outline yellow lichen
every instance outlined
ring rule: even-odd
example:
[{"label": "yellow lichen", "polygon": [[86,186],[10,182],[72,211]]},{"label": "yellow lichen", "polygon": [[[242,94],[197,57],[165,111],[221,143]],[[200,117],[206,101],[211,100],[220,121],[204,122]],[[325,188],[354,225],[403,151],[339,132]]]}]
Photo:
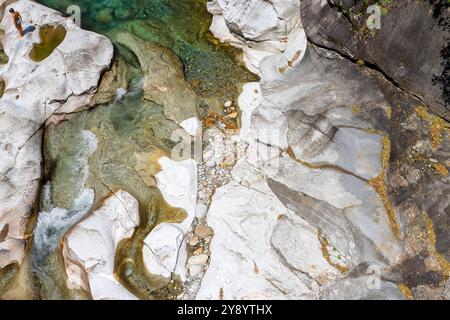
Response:
[{"label": "yellow lichen", "polygon": [[444,164],[439,163],[435,163],[434,162],[433,167],[437,174],[438,174],[442,176],[448,176],[449,172],[447,168]]},{"label": "yellow lichen", "polygon": [[397,284],[397,285],[399,289],[408,301],[409,300],[413,300],[413,296],[411,291],[405,284],[401,283]]},{"label": "yellow lichen", "polygon": [[389,120],[390,119],[392,118],[392,107],[388,105],[386,108],[386,114]]},{"label": "yellow lichen", "polygon": [[443,271],[444,274],[447,279],[450,275],[450,263],[437,251],[436,246],[436,235],[434,231],[433,224],[431,220],[426,212],[424,212],[423,215],[424,217],[427,230],[427,236],[430,243],[431,248],[429,249],[431,250],[430,254],[435,257],[437,262]]},{"label": "yellow lichen", "polygon": [[382,142],[381,163],[382,170],[379,176],[369,180],[369,184],[374,188],[379,195],[383,203],[385,209],[387,213],[391,228],[392,231],[395,237],[398,239],[400,238],[400,231],[398,222],[390,200],[388,194],[387,181],[387,172],[389,168],[390,155],[391,149],[391,144],[389,139],[387,136],[383,136]]},{"label": "yellow lichen", "polygon": [[378,133],[376,129],[372,128],[370,128],[366,131],[368,131],[368,133],[373,134],[377,134]]},{"label": "yellow lichen", "polygon": [[325,260],[332,266],[342,273],[345,273],[349,271],[349,268],[345,266],[340,265],[332,261],[331,256],[328,249],[329,243],[327,239],[323,233],[319,228],[318,230],[318,234],[317,232],[319,243],[320,241],[322,254]]},{"label": "yellow lichen", "polygon": [[361,110],[359,106],[358,105],[354,105],[353,107],[352,105],[352,112],[355,113],[359,113]]},{"label": "yellow lichen", "polygon": [[320,169],[320,166],[315,165],[311,163],[309,163],[297,158],[293,150],[289,145],[288,148],[285,150],[289,157],[302,165],[312,169]]},{"label": "yellow lichen", "polygon": [[424,106],[420,106],[415,109],[416,114],[424,121],[428,123],[429,136],[432,148],[435,149],[440,146],[442,142],[443,132],[446,127],[445,121],[441,118],[435,115],[430,114]]}]

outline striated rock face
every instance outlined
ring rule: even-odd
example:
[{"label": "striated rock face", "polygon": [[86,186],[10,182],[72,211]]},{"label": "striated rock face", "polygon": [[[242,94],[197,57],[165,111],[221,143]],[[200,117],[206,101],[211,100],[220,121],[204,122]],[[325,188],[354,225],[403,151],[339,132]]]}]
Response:
[{"label": "striated rock face", "polygon": [[390,3],[385,9],[386,13],[381,17],[381,28],[373,32],[367,29],[366,21],[367,17],[358,13],[365,13],[366,6],[362,4],[355,4],[347,6],[341,1],[333,1],[334,5],[320,3],[313,0],[302,1],[302,14],[304,25],[309,36],[309,40],[316,44],[342,53],[355,60],[360,59],[372,64],[384,73],[397,85],[429,106],[433,112],[449,121],[450,117],[449,109],[450,97],[448,93],[448,81],[445,81],[446,67],[448,44],[448,27],[445,20],[449,18],[448,10],[438,1],[434,2],[426,1],[419,2],[411,0]]},{"label": "striated rock face", "polygon": [[[72,21],[65,19],[57,12],[30,1],[16,1],[12,6],[26,18],[24,24],[38,24],[36,31],[21,38],[12,23],[9,14],[5,14],[1,22],[1,27],[4,32],[2,43],[5,54],[10,58],[8,62],[0,67],[0,77],[5,84],[4,92],[0,100],[0,160],[0,228],[2,236],[0,240],[0,269],[12,263],[20,264],[24,255],[24,246],[28,237],[25,233],[28,219],[33,209],[39,189],[42,157],[41,152],[42,129],[46,122],[71,99],[76,99],[78,103],[74,103],[64,112],[71,112],[89,103],[89,98],[96,90],[101,74],[109,67],[113,54],[113,47],[107,38],[78,28]],[[62,26],[66,32],[64,40],[46,59],[39,63],[32,61],[28,55],[34,44],[42,42],[39,36],[39,26],[44,26],[49,24]],[[6,12],[11,5],[5,6]]]},{"label": "striated rock face", "polygon": [[[392,202],[392,209],[398,217],[403,249],[407,257],[392,267],[398,280],[411,290],[411,295],[418,299],[434,299],[443,289],[445,281],[450,275],[448,221],[448,165],[449,145],[448,102],[448,59],[449,5],[442,2],[424,2],[407,1],[384,4],[380,30],[367,30],[365,18],[357,13],[365,12],[366,6],[360,3],[351,5],[345,10],[336,0],[336,5],[322,4],[310,0],[302,2],[302,16],[305,29],[311,42],[334,51],[346,59],[368,65],[368,75],[375,80],[390,108],[384,130],[389,136],[391,147],[386,174],[387,181],[384,192]],[[415,51],[419,42],[421,47]]]},{"label": "striated rock face", "polygon": [[[414,23],[410,16],[395,33],[389,32],[399,17],[414,12],[425,17],[428,23],[435,24],[429,10],[410,2],[389,7],[387,27],[374,35],[374,41],[367,41],[348,26],[347,12],[333,2],[301,1],[303,26],[312,42],[298,60],[290,60],[286,53],[292,45],[290,37],[284,52],[267,54],[258,65],[262,83],[245,86],[239,103],[243,114],[241,137],[249,144],[246,154],[232,170],[232,182],[217,190],[208,213],[208,222],[216,232],[211,245],[211,261],[197,298],[259,298],[396,299],[413,296],[430,298],[433,290],[443,291],[449,264],[439,251],[446,253],[446,237],[441,230],[448,230],[445,211],[448,206],[440,191],[431,195],[429,186],[434,185],[436,190],[445,190],[448,131],[444,120],[428,112],[422,105],[429,102],[429,108],[444,116],[446,111],[439,97],[443,89],[432,81],[430,74],[443,72],[438,51],[443,35],[442,30],[425,40],[434,49],[427,49],[416,56],[411,49],[400,55],[391,52],[409,41],[410,32],[403,36],[397,33]],[[231,17],[226,14],[230,2],[215,1],[209,7],[218,22],[212,25],[213,34],[225,35],[223,26],[250,42],[256,37],[263,42],[270,38],[277,39],[272,32],[276,29],[268,17],[270,4],[266,2],[260,7],[266,18],[259,26],[252,17],[254,13],[244,9],[255,5],[256,1],[235,1],[234,7],[243,9]],[[421,38],[432,32],[433,28],[420,25]],[[224,35],[223,40],[233,44],[234,38]],[[357,59],[368,60],[372,65],[367,67]],[[411,141],[412,145],[404,145],[404,139]],[[359,24],[363,33],[365,20]],[[420,210],[430,212],[430,218]],[[412,128],[419,131],[411,136]],[[429,123],[420,129],[421,122]],[[425,66],[418,71],[417,65]]]},{"label": "striated rock face", "polygon": [[266,56],[277,53],[284,52],[288,62],[293,63],[304,55],[306,47],[306,41],[300,20],[300,0],[294,0],[283,1],[275,0],[266,1],[262,0],[243,1],[239,0],[214,0],[208,2],[208,11],[213,14],[213,21],[210,29],[216,38],[243,50],[245,63],[248,69],[256,74],[260,74],[259,64]]}]

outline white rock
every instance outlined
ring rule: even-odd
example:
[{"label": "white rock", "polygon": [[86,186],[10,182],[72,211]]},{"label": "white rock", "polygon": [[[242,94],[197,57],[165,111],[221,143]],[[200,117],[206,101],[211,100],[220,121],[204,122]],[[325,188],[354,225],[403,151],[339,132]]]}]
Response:
[{"label": "white rock", "polygon": [[[194,216],[197,202],[197,164],[192,160],[185,160],[181,162],[177,162],[165,157],[161,157],[158,161],[161,167],[161,171],[156,174],[157,185],[161,191],[165,199],[171,206],[186,209],[188,216]],[[190,221],[185,221],[182,225],[190,225]]]},{"label": "white rock", "polygon": [[160,275],[168,279],[176,269],[179,256],[178,254],[181,247],[186,248],[183,242],[184,236],[184,232],[174,224],[166,223],[161,223],[146,237],[143,252],[144,263],[150,273],[157,275]]},{"label": "white rock", "polygon": [[[120,241],[131,237],[135,228],[139,223],[139,206],[137,200],[125,191],[119,191],[104,202],[104,205],[85,220],[75,226],[65,237],[63,252],[69,284],[73,288],[77,287],[85,289],[89,288],[93,298],[97,300],[108,299],[136,299],[136,297],[127,291],[114,277],[114,260],[117,247]],[[87,275],[88,283],[83,282],[83,274]]]},{"label": "white rock", "polygon": [[251,83],[246,83],[243,87],[242,92],[238,99],[238,105],[242,113],[241,120],[241,124],[240,137],[247,142],[251,142],[255,137],[252,137],[251,132],[251,118],[256,107],[260,105],[263,99],[259,82],[253,82]]},{"label": "white rock", "polygon": [[195,276],[199,275],[202,270],[202,266],[201,265],[193,264],[188,264],[189,275],[192,277],[197,277]]},{"label": "white rock", "polygon": [[281,257],[271,245],[271,237],[277,225],[279,215],[292,216],[263,182],[259,179],[259,190],[242,186],[233,181],[218,189],[215,194],[208,215],[208,224],[213,228],[215,233],[210,246],[211,250],[210,265],[203,279],[201,287],[197,295],[197,299],[219,299],[222,290],[224,299],[306,299],[316,297],[315,293],[309,288],[310,280],[299,272],[295,272],[286,266]]},{"label": "white rock", "polygon": [[328,279],[338,278],[339,272],[326,261],[322,254],[321,245],[317,236],[317,230],[305,223],[292,221],[286,217],[282,216],[279,220],[277,225],[273,233],[271,240],[272,245],[285,260],[288,265],[297,270],[301,270],[319,281],[323,283]]},{"label": "white rock", "polygon": [[181,122],[180,125],[181,127],[185,129],[188,134],[194,137],[198,135],[199,135],[199,130],[201,127],[201,123],[199,119],[195,117],[192,117]]},{"label": "white rock", "polygon": [[172,272],[178,274],[182,280],[186,279],[185,265],[187,257],[186,246],[184,238],[191,225],[196,213],[197,201],[197,166],[194,160],[185,160],[181,162],[174,161],[166,157],[163,157],[158,160],[161,166],[161,170],[156,176],[157,184],[165,199],[171,206],[185,209],[188,217],[181,223],[163,223],[158,225],[147,237],[144,242],[145,244],[143,251],[144,262],[149,272],[156,275],[160,275],[164,277],[169,277]]},{"label": "white rock", "polygon": [[208,210],[207,206],[203,203],[199,202],[197,205],[196,212],[196,216],[198,219],[202,219],[202,218],[206,217],[207,211]]},{"label": "white rock", "polygon": [[[372,134],[360,129],[350,128],[343,128],[337,131],[331,142],[322,132],[312,127],[306,134],[299,139],[299,142],[290,144],[297,158],[312,164],[329,164],[338,166],[364,179],[369,180],[374,178],[380,175],[381,171],[380,155],[382,151],[382,137],[376,134]],[[314,152],[321,143],[321,139],[325,139],[327,144],[320,153]]]},{"label": "white rock", "polygon": [[261,61],[269,55],[283,52],[286,48],[288,39],[297,39],[290,42],[300,43],[294,34],[302,34],[301,46],[306,48],[306,37],[300,22],[300,0],[294,0],[284,1],[276,0],[272,1],[256,0],[215,0],[208,2],[208,11],[213,14],[213,21],[210,29],[214,36],[223,41],[243,50],[244,54],[244,61],[248,69],[256,74],[260,74],[259,66]]}]

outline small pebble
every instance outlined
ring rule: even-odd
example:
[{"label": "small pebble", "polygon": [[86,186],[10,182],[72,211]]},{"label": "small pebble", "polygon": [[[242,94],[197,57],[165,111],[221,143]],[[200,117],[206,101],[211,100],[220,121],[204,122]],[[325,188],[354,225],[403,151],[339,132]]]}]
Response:
[{"label": "small pebble", "polygon": [[196,255],[189,258],[188,263],[188,264],[193,265],[203,265],[207,263],[209,256],[205,254],[199,254],[201,255]]},{"label": "small pebble", "polygon": [[201,238],[206,238],[212,235],[213,233],[213,229],[208,226],[200,225],[198,225],[195,229],[194,234]]},{"label": "small pebble", "polygon": [[229,114],[228,117],[234,119],[236,119],[238,115],[238,113],[237,112],[233,112]]}]

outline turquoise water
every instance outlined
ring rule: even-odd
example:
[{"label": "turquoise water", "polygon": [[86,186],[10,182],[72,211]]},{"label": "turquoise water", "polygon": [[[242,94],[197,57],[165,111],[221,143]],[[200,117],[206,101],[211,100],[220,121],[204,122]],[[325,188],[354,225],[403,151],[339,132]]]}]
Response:
[{"label": "turquoise water", "polygon": [[196,91],[204,97],[219,95],[227,99],[236,97],[235,84],[255,80],[255,76],[248,72],[237,60],[238,51],[227,46],[212,44],[209,40],[211,36],[208,31],[211,23],[211,16],[206,9],[206,0],[102,0],[98,1],[80,0],[45,0],[39,2],[65,13],[69,5],[79,5],[82,13],[81,18],[82,27],[103,34],[108,35],[113,39],[113,34],[119,31],[128,31],[141,38],[171,49],[183,61],[187,80],[194,84]]}]

